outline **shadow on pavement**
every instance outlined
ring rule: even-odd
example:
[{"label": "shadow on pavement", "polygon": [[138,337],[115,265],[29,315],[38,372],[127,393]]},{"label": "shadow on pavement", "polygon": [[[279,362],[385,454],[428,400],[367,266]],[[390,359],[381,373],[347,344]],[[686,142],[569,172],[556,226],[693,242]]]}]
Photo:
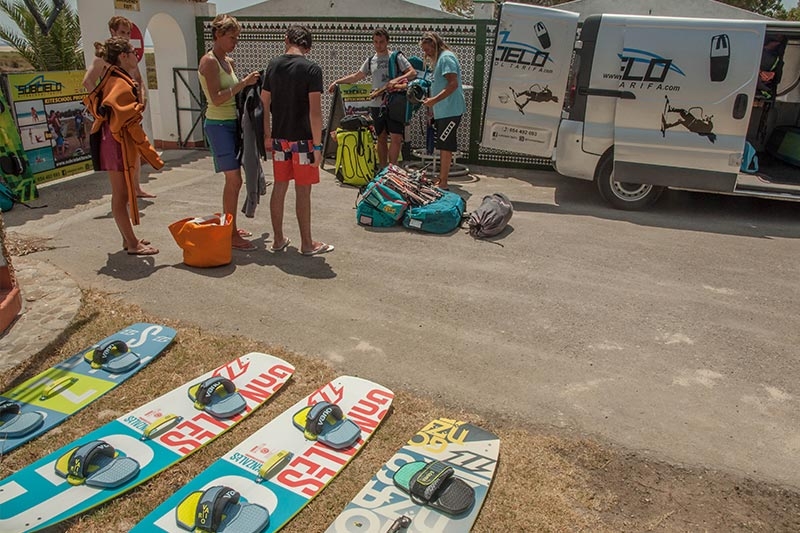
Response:
[{"label": "shadow on pavement", "polygon": [[514,209],[520,211],[597,217],[602,219],[623,221],[643,226],[762,238],[800,238],[800,225],[798,221],[798,204],[795,202],[667,189],[655,205],[645,211],[625,211],[614,209],[601,198],[594,183],[561,176],[554,172],[531,172],[523,169],[516,175],[511,175],[514,170],[504,170],[508,178],[519,180],[534,186],[554,189],[555,205],[523,201],[512,197]]},{"label": "shadow on pavement", "polygon": [[131,255],[123,250],[113,253],[107,253],[108,257],[106,265],[97,270],[97,275],[104,275],[118,279],[128,281],[147,278],[153,273],[158,270],[169,267],[169,265],[161,265],[155,266],[155,258],[158,256],[143,256]]}]

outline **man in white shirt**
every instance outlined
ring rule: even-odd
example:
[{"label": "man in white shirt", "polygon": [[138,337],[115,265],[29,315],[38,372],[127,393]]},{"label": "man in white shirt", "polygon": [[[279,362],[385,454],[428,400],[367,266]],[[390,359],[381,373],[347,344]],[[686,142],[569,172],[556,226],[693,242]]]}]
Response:
[{"label": "man in white shirt", "polygon": [[[389,37],[387,30],[383,28],[376,28],[373,33],[373,43],[375,50],[375,54],[365,60],[358,71],[338,79],[331,84],[328,89],[329,93],[334,93],[336,85],[346,83],[356,83],[371,75],[373,93],[378,90],[385,88],[387,92],[405,91],[408,82],[418,77],[416,71],[402,53],[397,54],[397,67],[395,71],[401,73],[394,78],[390,78],[390,63],[391,53],[388,47]],[[385,167],[388,163],[397,164],[403,141],[405,129],[405,123],[389,119],[388,110],[384,103],[384,97],[382,93],[373,99],[370,105],[370,109],[376,133],[378,135],[377,146],[378,157],[381,168]],[[387,143],[390,138],[392,143]]]}]

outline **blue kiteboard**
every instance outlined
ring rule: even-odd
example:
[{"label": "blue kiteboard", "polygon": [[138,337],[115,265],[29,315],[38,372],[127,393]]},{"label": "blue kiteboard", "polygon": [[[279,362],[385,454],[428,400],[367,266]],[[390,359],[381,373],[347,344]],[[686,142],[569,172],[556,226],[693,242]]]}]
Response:
[{"label": "blue kiteboard", "polygon": [[127,327],[16,386],[0,396],[0,453],[6,453],[45,433],[119,385],[144,367],[168,347],[177,334],[174,329],[156,324],[136,323]]},{"label": "blue kiteboard", "polygon": [[207,444],[242,420],[265,402],[289,380],[295,367],[280,359],[263,353],[249,353],[197,378],[126,414],[0,481],[0,533],[15,533],[38,530],[58,523],[93,508],[134,488]]}]

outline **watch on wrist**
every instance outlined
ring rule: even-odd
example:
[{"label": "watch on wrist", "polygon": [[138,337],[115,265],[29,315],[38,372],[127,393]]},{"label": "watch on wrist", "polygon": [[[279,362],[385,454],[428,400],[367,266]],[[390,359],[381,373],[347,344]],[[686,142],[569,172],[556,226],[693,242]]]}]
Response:
[{"label": "watch on wrist", "polygon": [[317,145],[314,145],[313,147],[314,151],[321,151],[323,149],[323,145],[321,144]]}]

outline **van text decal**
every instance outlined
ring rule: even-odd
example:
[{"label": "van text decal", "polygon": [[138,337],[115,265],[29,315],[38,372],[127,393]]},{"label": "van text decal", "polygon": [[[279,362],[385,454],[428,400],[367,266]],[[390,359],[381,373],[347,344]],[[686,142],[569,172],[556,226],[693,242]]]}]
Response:
[{"label": "van text decal", "polygon": [[674,77],[674,75],[686,76],[682,69],[677,66],[672,59],[663,57],[645,50],[630,48],[624,48],[622,53],[617,55],[621,61],[619,73],[602,73],[603,79],[620,80],[619,88],[634,89],[647,89],[680,92],[681,85],[664,83],[668,77]]}]

